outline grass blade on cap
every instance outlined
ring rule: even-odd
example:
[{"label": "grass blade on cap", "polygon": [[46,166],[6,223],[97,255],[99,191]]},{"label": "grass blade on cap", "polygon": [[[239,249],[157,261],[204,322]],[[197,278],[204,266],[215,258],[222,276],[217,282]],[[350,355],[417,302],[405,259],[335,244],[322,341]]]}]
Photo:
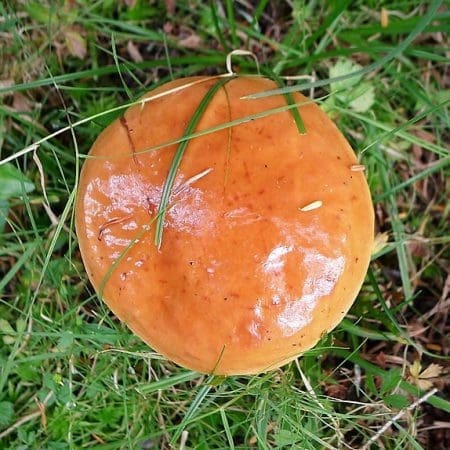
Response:
[{"label": "grass blade on cap", "polygon": [[[158,210],[158,216],[156,224],[155,237],[155,243],[158,248],[161,248],[165,217],[170,196],[177,172],[184,154],[188,146],[189,140],[186,140],[181,143],[175,153],[164,185],[160,203]],[[219,81],[212,86],[203,98],[193,115],[185,130],[185,135],[189,135],[194,131],[210,102],[218,90],[234,77],[230,77]]]}]

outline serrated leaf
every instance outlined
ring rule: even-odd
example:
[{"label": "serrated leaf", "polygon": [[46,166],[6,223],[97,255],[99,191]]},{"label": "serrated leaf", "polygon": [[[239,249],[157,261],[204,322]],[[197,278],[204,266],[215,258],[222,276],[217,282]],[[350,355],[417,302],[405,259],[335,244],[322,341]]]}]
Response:
[{"label": "serrated leaf", "polygon": [[70,387],[67,383],[63,383],[57,390],[56,393],[56,397],[61,403],[66,404],[70,402],[72,398]]},{"label": "serrated leaf", "polygon": [[419,360],[415,360],[409,369],[410,373],[413,378],[418,378],[422,368]]},{"label": "serrated leaf", "polygon": [[418,359],[409,368],[410,375],[408,378],[409,381],[418,387],[423,390],[427,390],[433,387],[433,383],[430,379],[438,377],[441,373],[443,369],[440,365],[436,364],[430,364],[427,368],[422,371],[422,367]]},{"label": "serrated leaf", "polygon": [[35,1],[25,2],[25,7],[30,17],[38,22],[45,23],[49,22],[50,14],[50,9],[46,6],[44,6],[41,2]]},{"label": "serrated leaf", "polygon": [[26,329],[27,324],[26,320],[20,318],[16,320],[16,329],[18,333],[24,332]]},{"label": "serrated leaf", "polygon": [[61,336],[58,341],[57,348],[62,352],[67,350],[73,345],[74,337],[73,339],[73,334],[70,332],[64,332]]},{"label": "serrated leaf", "polygon": [[388,406],[393,408],[400,409],[405,408],[409,403],[408,399],[404,395],[398,394],[392,394],[383,398],[384,403]]},{"label": "serrated leaf", "polygon": [[373,106],[375,99],[375,91],[373,86],[369,84],[365,83],[360,85],[360,89],[358,89],[358,95],[360,91],[361,93],[357,97],[350,101],[349,106],[354,110],[358,112],[365,112],[369,110]]},{"label": "serrated leaf", "polygon": [[437,377],[442,373],[443,369],[443,367],[437,364],[432,363],[424,370],[419,374],[419,378],[424,379],[433,378]]},{"label": "serrated leaf", "polygon": [[56,387],[55,381],[52,374],[47,372],[43,374],[43,386],[53,391],[57,388]]},{"label": "serrated leaf", "polygon": [[377,233],[374,239],[372,246],[372,255],[374,255],[382,251],[386,246],[388,242],[389,236],[390,235],[386,232],[379,233],[381,232]]},{"label": "serrated leaf", "polygon": [[7,320],[4,319],[0,319],[0,332],[3,334],[15,334],[15,331]]},{"label": "serrated leaf", "polygon": [[424,379],[418,378],[420,379],[417,379],[413,380],[413,382],[419,389],[424,390],[428,390],[432,388],[433,387],[433,383],[431,381]]},{"label": "serrated leaf", "polygon": [[34,190],[34,184],[18,169],[11,163],[8,163],[0,166],[0,199],[5,200],[22,195],[24,192],[28,193]]},{"label": "serrated leaf", "polygon": [[7,335],[4,335],[2,339],[5,344],[10,345],[14,344],[15,340],[15,337]]},{"label": "serrated leaf", "polygon": [[433,383],[430,379],[438,377],[441,373],[443,369],[440,365],[436,364],[430,364],[427,368],[422,371],[422,367],[419,360],[415,360],[411,365],[409,369],[410,375],[407,380],[421,389],[426,390],[430,389],[433,385]]},{"label": "serrated leaf", "polygon": [[[373,86],[369,83],[360,83],[362,76],[358,75],[347,79],[334,82],[330,82],[331,91],[337,91],[335,96],[342,102],[348,104],[350,108],[358,112],[364,112],[368,110],[373,106],[375,99],[375,91]],[[330,68],[329,73],[330,78],[334,78],[348,75],[348,74],[359,70],[363,67],[347,59],[339,59],[334,66]]]},{"label": "serrated leaf", "polygon": [[22,364],[17,367],[16,371],[19,377],[22,381],[34,382],[37,383],[40,379],[40,374],[37,366],[38,365],[29,363],[27,364]]},{"label": "serrated leaf", "polygon": [[101,384],[94,381],[94,382],[89,383],[85,394],[88,399],[92,399],[103,392],[105,387]]},{"label": "serrated leaf", "polygon": [[[338,77],[343,76],[361,69],[363,67],[347,59],[339,59],[334,66],[330,67],[329,74],[330,78],[334,78]],[[347,79],[335,82],[331,82],[330,85],[332,91],[342,90],[346,90],[355,85],[361,80],[361,74]]]},{"label": "serrated leaf", "polygon": [[276,442],[278,446],[286,446],[294,444],[298,439],[297,435],[288,430],[282,429],[281,428],[275,437]]},{"label": "serrated leaf", "polygon": [[6,402],[0,402],[0,426],[5,427],[9,425],[12,421],[14,414],[13,404],[5,401]]},{"label": "serrated leaf", "polygon": [[65,32],[65,42],[70,54],[80,59],[84,59],[86,55],[87,51],[87,46],[86,41],[80,33],[74,30],[69,30]]}]

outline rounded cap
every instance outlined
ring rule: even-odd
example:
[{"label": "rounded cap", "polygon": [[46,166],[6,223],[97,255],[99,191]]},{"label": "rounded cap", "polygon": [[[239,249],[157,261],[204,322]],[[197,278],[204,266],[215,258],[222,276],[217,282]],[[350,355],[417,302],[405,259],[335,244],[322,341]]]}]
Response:
[{"label": "rounded cap", "polygon": [[[155,224],[163,188],[178,144],[151,148],[183,137],[194,113],[207,92],[219,80],[215,77],[178,79],[150,93],[147,97],[185,85],[183,89],[133,107],[101,133],[92,148],[82,170],[76,206],[76,225],[81,253],[90,281],[112,310],[135,333],[153,348],[178,364],[202,372],[220,374],[253,374],[281,366],[316,344],[323,333],[332,330],[348,311],[361,286],[369,263],[373,238],[374,215],[368,185],[349,144],[333,123],[319,107],[300,94],[293,95],[296,102],[305,102],[298,108],[307,132],[301,135],[290,111],[277,112],[190,139],[176,176],[166,214],[161,248],[155,246]],[[256,77],[237,77],[219,88],[207,106],[194,131],[200,131],[286,105],[285,96],[274,96],[258,99],[242,99],[248,94],[276,88],[272,80]]]}]

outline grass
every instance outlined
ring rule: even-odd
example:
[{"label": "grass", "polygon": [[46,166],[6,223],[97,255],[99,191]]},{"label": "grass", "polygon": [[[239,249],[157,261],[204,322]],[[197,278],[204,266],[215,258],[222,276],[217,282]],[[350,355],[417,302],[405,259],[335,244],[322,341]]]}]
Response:
[{"label": "grass", "polygon": [[[7,1],[0,3],[0,161],[11,160],[0,169],[0,449],[126,448],[137,449],[158,448],[235,449],[445,448],[449,441],[448,330],[449,205],[448,201],[449,141],[448,33],[450,26],[450,11],[441,2],[385,1],[389,22],[381,27],[379,2],[178,1],[173,17],[168,17],[164,2],[129,1],[21,2]],[[255,52],[262,69],[279,75],[312,75],[316,81],[285,81],[286,86],[313,93],[353,145],[366,169],[377,215],[377,244],[368,276],[353,309],[337,329],[303,357],[281,369],[254,377],[207,377],[179,368],[150,350],[114,318],[92,290],[82,267],[73,226],[73,203],[80,166],[96,135],[144,92],[171,79],[189,75],[225,73],[226,52],[237,47]],[[233,57],[235,69],[252,73],[256,68],[249,58]],[[36,153],[46,173],[43,181],[29,146],[41,141]],[[185,38],[194,33],[199,39],[193,49],[186,46]],[[49,207],[60,220],[53,225],[45,207]],[[49,136],[66,127],[65,133]]]},{"label": "grass", "polygon": [[[162,244],[162,238],[164,226],[164,220],[169,201],[176,175],[178,169],[189,142],[189,139],[182,141],[178,147],[172,161],[166,181],[163,188],[161,199],[158,211],[158,217],[155,229],[155,243],[159,249]],[[184,139],[187,136],[191,136],[204,113],[208,105],[218,90],[225,87],[225,85],[232,77],[216,82],[207,92],[194,113],[190,121],[186,127]]]}]

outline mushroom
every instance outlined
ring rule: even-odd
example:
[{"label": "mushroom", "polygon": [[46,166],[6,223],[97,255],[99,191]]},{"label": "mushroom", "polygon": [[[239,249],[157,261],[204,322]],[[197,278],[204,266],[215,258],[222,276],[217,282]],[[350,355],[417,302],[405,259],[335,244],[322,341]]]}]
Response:
[{"label": "mushroom", "polygon": [[[277,95],[255,99],[243,98],[250,94],[276,88],[274,81],[261,77],[238,76],[223,84],[210,99],[194,131],[201,135],[190,139],[175,176],[165,212],[161,246],[155,244],[155,230],[160,214],[161,195],[175,154],[190,121],[205,95],[218,81],[217,77],[197,77],[172,81],[146,95],[141,103],[131,107],[98,136],[82,169],[76,205],[76,227],[82,257],[91,283],[113,312],[137,335],[154,349],[180,365],[200,372],[224,375],[260,373],[284,365],[315,345],[323,334],[335,328],[350,308],[362,285],[369,263],[373,238],[374,218],[372,203],[364,172],[351,170],[358,162],[353,150],[334,124],[318,106],[300,94],[293,94],[307,132],[301,134],[283,96]],[[234,127],[220,126],[236,120]]]}]

